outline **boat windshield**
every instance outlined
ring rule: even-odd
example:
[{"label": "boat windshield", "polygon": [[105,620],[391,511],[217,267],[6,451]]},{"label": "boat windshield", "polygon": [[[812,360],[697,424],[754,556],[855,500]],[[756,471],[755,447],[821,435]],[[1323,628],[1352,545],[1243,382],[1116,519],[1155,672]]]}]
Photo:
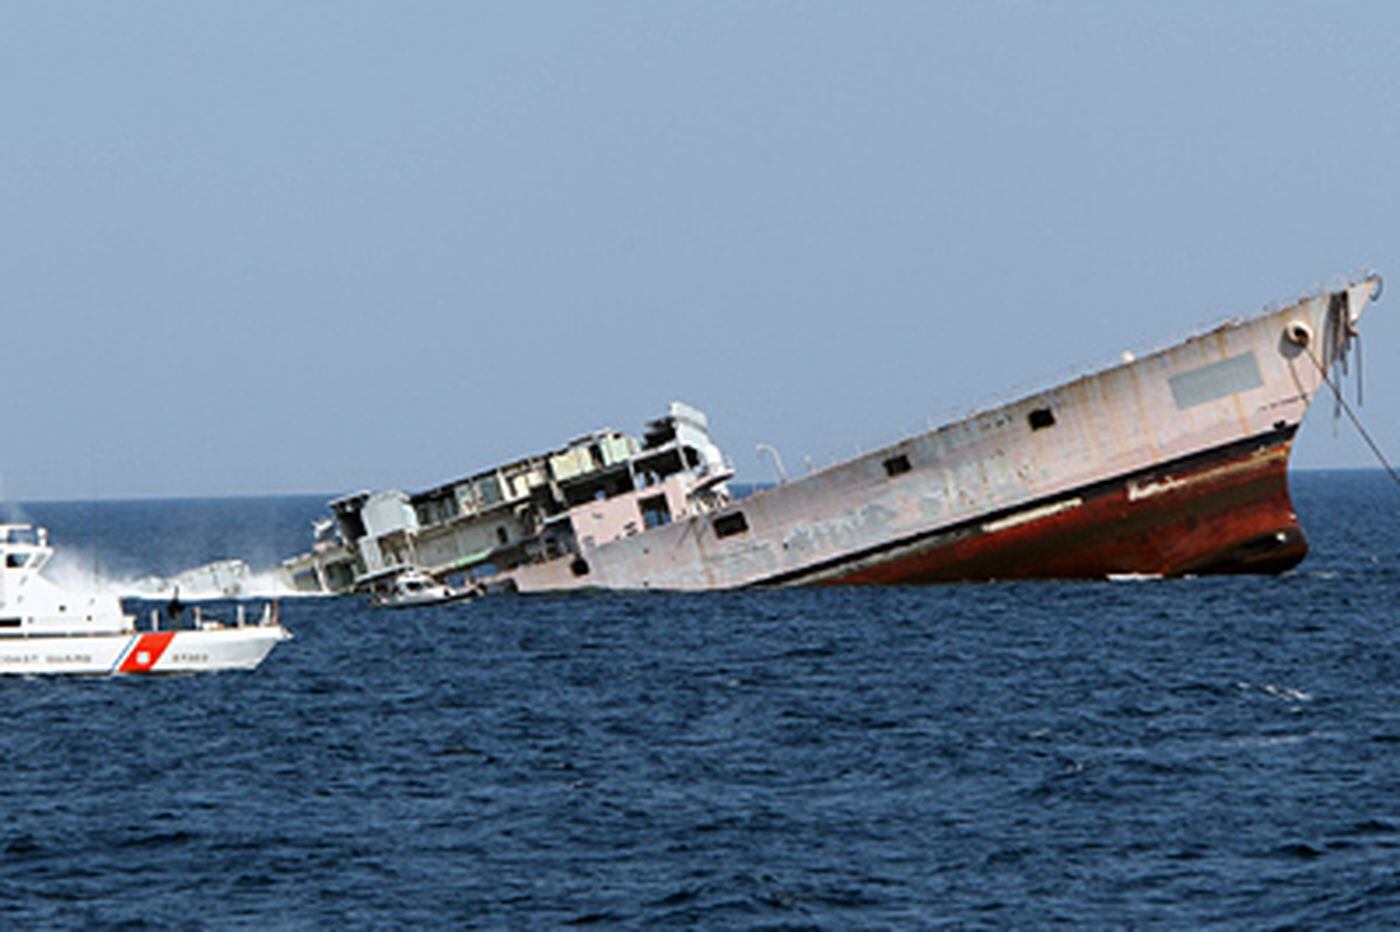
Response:
[{"label": "boat windshield", "polygon": [[40,544],[37,529],[30,527],[10,527],[5,529],[3,539],[4,543],[36,546]]}]

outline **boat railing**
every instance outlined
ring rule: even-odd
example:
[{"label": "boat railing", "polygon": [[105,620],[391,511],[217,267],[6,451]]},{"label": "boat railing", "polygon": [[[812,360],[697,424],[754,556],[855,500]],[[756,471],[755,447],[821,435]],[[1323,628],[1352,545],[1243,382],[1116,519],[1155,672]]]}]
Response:
[{"label": "boat railing", "polygon": [[[275,600],[264,603],[261,614],[256,621],[250,624],[245,605],[239,604],[235,607],[234,626],[240,628],[252,626],[259,627],[276,627],[280,625],[280,603]],[[201,606],[194,606],[193,611],[193,626],[195,630],[219,630],[228,627],[222,620],[205,616]],[[152,609],[150,615],[151,631],[161,631],[161,609]]]},{"label": "boat railing", "polygon": [[[1114,356],[1104,355],[1082,359],[1048,374],[947,406],[918,422],[896,429],[897,433],[855,445],[856,455],[877,450],[994,412],[1006,406],[1030,399],[1078,380],[1102,374],[1116,367],[1158,354],[1187,341],[1205,336],[1223,327],[1238,325],[1374,279],[1378,283],[1373,288],[1372,301],[1379,297],[1379,275],[1371,270],[1360,270],[1325,280],[1288,298],[1274,301],[1249,314],[1225,317],[1213,315],[1176,331],[1166,339],[1136,345]],[[841,465],[843,457],[829,450],[830,466]],[[809,467],[808,473],[822,470]]]}]

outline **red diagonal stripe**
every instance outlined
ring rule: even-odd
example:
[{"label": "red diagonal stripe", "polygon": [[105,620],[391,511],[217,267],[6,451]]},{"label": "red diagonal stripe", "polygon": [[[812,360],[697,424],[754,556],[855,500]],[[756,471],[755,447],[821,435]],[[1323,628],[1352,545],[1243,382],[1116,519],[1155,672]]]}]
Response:
[{"label": "red diagonal stripe", "polygon": [[129,652],[119,668],[120,673],[136,673],[149,672],[173,639],[175,632],[153,632],[143,634],[135,645]]}]

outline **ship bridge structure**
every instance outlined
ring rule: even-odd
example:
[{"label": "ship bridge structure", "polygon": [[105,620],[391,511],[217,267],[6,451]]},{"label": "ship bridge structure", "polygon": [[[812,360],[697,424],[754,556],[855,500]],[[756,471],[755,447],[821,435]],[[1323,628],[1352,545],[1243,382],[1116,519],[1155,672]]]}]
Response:
[{"label": "ship bridge structure", "polygon": [[332,520],[318,524],[320,536],[312,551],[285,562],[281,571],[294,590],[305,592],[339,592],[364,588],[412,568],[442,579],[488,581],[525,564],[579,557],[605,543],[717,509],[728,501],[727,481],[733,474],[718,446],[710,439],[706,414],[682,402],[672,402],[664,415],[647,423],[640,439],[610,428],[583,435],[558,448],[522,458],[411,494],[400,490],[360,491],[330,501]]}]

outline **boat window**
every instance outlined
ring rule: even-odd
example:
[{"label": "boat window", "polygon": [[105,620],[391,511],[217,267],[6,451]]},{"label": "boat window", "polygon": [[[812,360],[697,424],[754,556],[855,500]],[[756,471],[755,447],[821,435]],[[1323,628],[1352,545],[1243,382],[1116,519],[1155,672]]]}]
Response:
[{"label": "boat window", "polygon": [[575,577],[581,577],[587,575],[591,571],[588,562],[581,557],[576,557],[570,565],[570,569]]},{"label": "boat window", "polygon": [[671,515],[665,495],[658,495],[639,500],[639,506],[645,526],[649,529],[669,524],[671,520]]},{"label": "boat window", "polygon": [[476,488],[479,500],[483,507],[488,507],[501,501],[502,497],[500,485],[496,476],[492,475],[480,478],[476,482]]},{"label": "boat window", "polygon": [[21,568],[25,566],[27,562],[27,555],[20,553],[11,553],[6,555],[6,566],[9,568]]},{"label": "boat window", "polygon": [[21,619],[18,617],[6,617],[4,618],[0,618],[0,628],[17,628],[21,626]]},{"label": "boat window", "polygon": [[496,529],[496,534],[499,544],[504,545],[509,544],[509,532],[505,526],[498,526]]},{"label": "boat window", "polygon": [[362,515],[357,511],[353,512],[347,511],[336,511],[341,535],[348,541],[357,541],[365,536],[367,532]]},{"label": "boat window", "polygon": [[1055,425],[1056,420],[1052,410],[1049,407],[1032,410],[1027,417],[1032,430],[1039,430],[1050,427]]},{"label": "boat window", "polygon": [[899,454],[884,461],[883,465],[888,476],[892,477],[911,471],[911,465],[908,456],[904,454]]},{"label": "boat window", "polygon": [[420,525],[430,525],[445,522],[456,516],[459,512],[457,499],[449,497],[450,498],[431,499],[418,505],[415,509]]},{"label": "boat window", "polygon": [[713,523],[714,530],[717,537],[722,538],[743,533],[749,530],[744,514],[737,511],[716,518]]}]

